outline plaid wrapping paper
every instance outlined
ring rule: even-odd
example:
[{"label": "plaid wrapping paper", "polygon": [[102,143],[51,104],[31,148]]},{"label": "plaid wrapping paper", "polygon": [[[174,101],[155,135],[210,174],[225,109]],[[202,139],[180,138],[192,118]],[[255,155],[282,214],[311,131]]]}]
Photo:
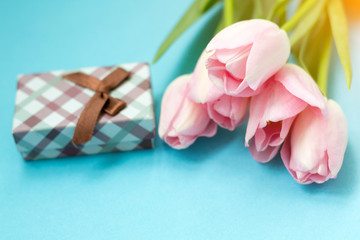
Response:
[{"label": "plaid wrapping paper", "polygon": [[[99,67],[85,68],[68,71],[55,71],[46,73],[22,75],[18,76],[18,85],[16,97],[16,105],[13,123],[13,135],[18,149],[25,160],[30,160],[48,158],[54,158],[79,155],[149,148],[153,148],[153,139],[155,135],[155,126],[150,79],[150,71],[147,63],[133,63],[107,67]],[[127,107],[115,116],[101,114],[95,128],[92,140],[75,148],[71,142],[77,121],[83,109],[94,93],[92,90],[79,86],[72,82],[62,78],[62,75],[75,72],[82,72],[93,76],[101,80],[113,71],[116,67],[120,67],[130,72],[130,77],[122,84],[111,92],[111,96],[121,99],[127,103]]]}]

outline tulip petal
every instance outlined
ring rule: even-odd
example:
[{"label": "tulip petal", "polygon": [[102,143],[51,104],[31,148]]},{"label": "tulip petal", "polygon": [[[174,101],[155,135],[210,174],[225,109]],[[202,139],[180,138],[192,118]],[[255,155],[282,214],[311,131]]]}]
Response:
[{"label": "tulip petal", "polygon": [[244,86],[243,81],[241,80],[236,79],[227,72],[223,75],[224,87],[224,89],[225,93],[229,95],[236,96],[237,93],[241,91],[240,89],[246,88],[248,86]]},{"label": "tulip petal", "polygon": [[249,150],[253,158],[257,161],[261,163],[265,163],[270,161],[270,160],[274,158],[279,150],[280,146],[274,147],[269,146],[263,151],[257,151],[254,141],[251,141],[249,146]]},{"label": "tulip petal", "polygon": [[295,116],[306,108],[307,103],[296,97],[291,93],[281,84],[275,81],[268,84],[271,85],[262,91],[268,93],[261,93],[254,97],[254,107],[257,107],[262,104],[265,104],[266,106],[261,123],[263,124],[269,121],[276,122],[284,120]]},{"label": "tulip petal", "polygon": [[293,122],[295,119],[295,117],[293,117],[283,120],[282,124],[282,128],[280,133],[280,137],[283,139],[285,139],[289,132]]},{"label": "tulip petal", "polygon": [[210,57],[207,59],[206,66],[206,67],[208,71],[208,75],[210,80],[220,91],[224,91],[224,77],[227,73],[226,74],[226,69],[223,63],[219,62],[216,58]]},{"label": "tulip petal", "polygon": [[265,90],[262,94],[258,95],[250,100],[249,114],[249,118],[246,131],[245,138],[245,146],[248,147],[249,145],[249,141],[255,134],[262,118],[267,105],[263,103],[266,103],[267,96],[269,92]]},{"label": "tulip petal", "polygon": [[209,123],[206,127],[204,131],[198,136],[191,136],[178,134],[175,130],[170,130],[167,136],[164,137],[164,141],[173,148],[176,149],[184,149],[188,147],[194,143],[199,136],[209,137],[213,137],[216,134],[217,130],[217,125],[213,121],[209,121]]},{"label": "tulip petal", "polygon": [[281,154],[281,158],[285,166],[289,172],[293,177],[295,180],[296,178],[295,172],[290,168],[291,149],[291,137],[289,136],[290,137],[286,138],[280,152]]},{"label": "tulip petal", "polygon": [[250,98],[235,97],[231,97],[230,99],[231,101],[231,105],[230,118],[236,120],[240,120],[244,121],[245,120],[245,116],[247,113],[249,102],[250,102]]},{"label": "tulip petal", "polygon": [[232,52],[234,52],[234,56],[230,59],[229,59],[225,62],[227,71],[236,78],[239,79],[244,79],[246,75],[246,65],[248,57],[249,56],[252,45],[250,45],[241,48],[235,51]]},{"label": "tulip petal", "polygon": [[290,167],[291,149],[291,141],[289,136],[288,138],[286,138],[284,143],[280,152],[281,154],[281,158],[284,164],[288,171],[295,180],[299,183],[304,184],[308,184],[312,183],[312,180],[308,180],[309,176],[310,178],[311,173],[299,171],[295,171]]},{"label": "tulip petal", "polygon": [[278,146],[282,144],[284,140],[284,138],[281,138],[281,134],[283,127],[283,121],[281,122],[269,122],[267,127],[264,128],[266,135],[268,139],[268,145],[273,146],[273,147]]},{"label": "tulip petal", "polygon": [[267,30],[257,37],[254,42],[247,61],[246,68],[246,76],[244,80],[248,83],[251,89],[256,90],[260,86],[281,68],[286,62],[289,57],[290,53],[290,45],[289,40],[285,31],[281,30],[275,32],[272,30]]},{"label": "tulip petal", "polygon": [[301,171],[306,172],[311,171],[317,167],[320,159],[323,159],[326,149],[324,134],[326,127],[323,119],[323,115],[314,109],[315,108],[308,107],[301,113],[298,116],[294,123],[291,135],[291,159],[289,167],[296,171]]},{"label": "tulip petal", "polygon": [[316,173],[323,177],[323,178],[328,176],[330,172],[328,165],[328,159],[329,161],[328,153],[326,150],[324,156],[320,161],[319,159],[319,163],[317,167],[318,168],[313,169],[312,173]]},{"label": "tulip petal", "polygon": [[254,19],[250,20],[238,22],[227,27],[222,30],[217,34],[215,36],[209,43],[206,48],[207,52],[217,49],[232,49],[251,44],[258,36],[258,34],[268,29],[277,30],[279,29],[277,25],[269,21],[260,19]]},{"label": "tulip petal", "polygon": [[282,127],[283,123],[281,122],[268,122],[266,126],[262,128],[258,128],[256,132],[254,138],[257,152],[258,151],[263,151],[268,147],[276,147],[282,144],[284,140],[285,139],[280,137],[283,126]]},{"label": "tulip petal", "polygon": [[266,138],[266,134],[264,129],[262,128],[258,128],[255,134],[254,139],[256,150],[257,151],[264,151],[266,148],[269,142],[269,138]]},{"label": "tulip petal", "polygon": [[206,67],[206,62],[209,56],[204,50],[198,61],[193,74],[189,82],[189,91],[188,96],[193,102],[205,104],[203,103],[211,102],[216,100],[223,95],[223,91],[219,90],[210,80],[208,75],[208,71]]},{"label": "tulip petal", "polygon": [[319,107],[324,113],[326,108],[326,100],[320,91],[318,87],[314,81],[308,73],[306,73],[303,69],[296,65],[292,64],[286,64],[274,77],[275,81],[280,82],[290,93],[314,107]]},{"label": "tulip petal", "polygon": [[328,100],[327,105],[328,105],[327,128],[327,132],[326,136],[327,142],[327,148],[329,159],[328,163],[330,171],[332,176],[335,177],[341,168],[348,140],[347,123],[345,115],[340,106],[336,102],[332,100]]},{"label": "tulip petal", "polygon": [[209,123],[202,134],[201,135],[201,136],[208,137],[212,137],[216,134],[217,130],[217,124],[213,121],[209,121]]},{"label": "tulip petal", "polygon": [[197,137],[191,136],[177,135],[179,136],[166,136],[164,139],[164,140],[167,144],[173,148],[178,149],[184,149],[188,147],[195,142],[196,138]]},{"label": "tulip petal", "polygon": [[198,135],[202,133],[207,126],[207,125],[210,120],[206,109],[203,105],[193,102],[187,98],[185,98],[182,106],[178,114],[178,117],[174,120],[173,125],[174,128],[177,133],[181,133],[183,135]]},{"label": "tulip petal", "polygon": [[211,119],[212,119],[218,124],[222,127],[232,131],[244,121],[244,117],[246,113],[249,100],[248,98],[239,98],[233,97],[226,95],[224,95],[216,101],[211,103],[208,103],[207,106],[208,113]]},{"label": "tulip petal", "polygon": [[166,133],[168,132],[169,128],[172,124],[173,120],[177,115],[182,104],[185,98],[186,87],[187,83],[191,77],[191,75],[182,75],[170,83],[165,92],[162,99],[161,111],[158,130],[160,138],[163,138]]},{"label": "tulip petal", "polygon": [[269,121],[274,122],[287,121],[284,124],[280,134],[281,134],[281,138],[285,138],[294,119],[292,118],[295,116],[306,108],[307,104],[305,102],[289,93],[282,84],[278,83],[275,81],[270,80],[270,82],[266,85],[261,93],[253,97],[250,104],[250,113],[246,135],[246,142],[248,142],[254,135],[258,127],[262,128],[266,126]]}]

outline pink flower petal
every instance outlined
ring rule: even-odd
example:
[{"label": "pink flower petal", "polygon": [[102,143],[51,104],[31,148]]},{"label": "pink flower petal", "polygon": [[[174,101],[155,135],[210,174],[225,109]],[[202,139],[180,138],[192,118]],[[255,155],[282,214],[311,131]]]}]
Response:
[{"label": "pink flower petal", "polygon": [[179,112],[177,118],[173,122],[173,126],[176,132],[180,133],[183,135],[199,135],[203,132],[207,125],[210,120],[206,108],[200,104],[193,102],[187,98],[185,98],[182,107]]},{"label": "pink flower petal", "polygon": [[238,79],[244,79],[246,75],[246,65],[248,57],[249,56],[252,45],[248,45],[250,46],[243,47],[234,51],[234,55],[229,59],[225,62],[227,71],[233,76]]},{"label": "pink flower petal", "polygon": [[267,94],[270,92],[264,91],[263,94],[257,96],[252,98],[250,102],[249,114],[249,118],[246,131],[245,138],[245,146],[248,147],[249,145],[249,141],[255,134],[262,118],[267,105],[263,103],[265,103],[267,98]]},{"label": "pink flower petal", "polygon": [[288,132],[294,117],[300,112],[306,108],[307,104],[303,101],[294,96],[285,89],[283,85],[275,81],[270,80],[266,85],[265,83],[264,89],[259,95],[253,96],[250,105],[250,113],[246,135],[246,143],[253,137],[258,127],[262,128],[266,126],[269,121],[274,122],[278,122],[286,120],[285,124],[281,132],[281,138],[285,138]]},{"label": "pink flower petal", "polygon": [[265,100],[262,92],[254,97],[254,107],[264,103],[266,107],[261,123],[264,123],[268,121],[276,122],[296,116],[299,113],[306,108],[307,104],[303,101],[295,96],[291,93],[281,84],[275,81],[270,83],[268,88],[266,88],[263,92],[268,92],[265,94],[266,98]]},{"label": "pink flower petal", "polygon": [[286,62],[289,57],[290,53],[290,44],[286,32],[282,30],[276,31],[269,29],[256,38],[254,42],[247,61],[246,68],[246,76],[244,80],[248,83],[251,89],[256,90],[260,86],[281,68]]},{"label": "pink flower petal", "polygon": [[249,146],[249,150],[253,158],[257,161],[261,163],[265,163],[270,161],[270,160],[274,158],[279,150],[280,146],[274,147],[269,146],[263,151],[257,151],[254,141],[251,141]]},{"label": "pink flower petal", "polygon": [[208,137],[212,137],[216,134],[217,130],[217,124],[213,121],[209,121],[209,123],[202,134],[201,135],[201,136]]},{"label": "pink flower petal", "polygon": [[249,100],[248,98],[238,98],[224,95],[216,101],[211,103],[207,104],[208,113],[211,119],[212,119],[218,124],[222,127],[232,131],[244,121],[244,117],[247,111],[248,104]]},{"label": "pink flower petal", "polygon": [[302,68],[293,64],[286,64],[274,77],[274,79],[282,84],[290,93],[314,107],[318,107],[323,111],[325,111],[326,105],[326,100],[321,93],[318,87],[314,81],[309,74],[305,72]]},{"label": "pink flower petal", "polygon": [[172,126],[173,119],[176,117],[185,98],[187,85],[188,82],[192,75],[182,75],[169,84],[162,98],[161,111],[158,130],[160,138],[162,138],[169,131],[169,127]]},{"label": "pink flower petal", "polygon": [[283,120],[282,127],[280,134],[280,137],[283,139],[285,139],[289,132],[293,122],[295,119],[295,117],[293,117]]},{"label": "pink flower petal", "polygon": [[277,30],[279,29],[277,25],[269,21],[260,19],[251,19],[253,20],[242,21],[231,25],[227,27],[222,30],[211,40],[206,48],[207,52],[217,49],[232,49],[251,44],[258,36],[258,34],[268,29]]},{"label": "pink flower petal", "polygon": [[318,164],[318,160],[323,158],[326,150],[326,145],[325,141],[324,134],[322,134],[326,129],[323,119],[322,115],[316,112],[316,109],[308,107],[298,116],[293,125],[291,136],[291,159],[289,167],[296,171],[300,171],[305,172],[312,171]]},{"label": "pink flower petal", "polygon": [[176,136],[166,136],[164,139],[165,142],[173,148],[178,149],[183,149],[188,147],[195,142],[196,138],[197,137],[191,136],[178,135]]},{"label": "pink flower petal", "polygon": [[215,86],[210,80],[208,75],[208,71],[206,68],[206,62],[209,56],[204,50],[198,61],[193,74],[189,82],[189,89],[188,98],[197,103],[205,103],[214,101],[221,97],[224,93]]},{"label": "pink flower petal", "polygon": [[329,157],[328,165],[331,172],[332,177],[336,177],[337,174],[341,168],[346,148],[348,140],[347,123],[345,115],[340,106],[336,102],[332,100],[328,100],[327,104],[328,108],[327,125],[327,131],[326,135],[327,143],[327,149]]}]

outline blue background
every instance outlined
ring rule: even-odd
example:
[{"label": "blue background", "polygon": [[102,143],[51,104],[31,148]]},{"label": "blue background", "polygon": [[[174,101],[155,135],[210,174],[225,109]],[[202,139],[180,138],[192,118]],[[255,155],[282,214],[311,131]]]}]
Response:
[{"label": "blue background", "polygon": [[[279,158],[265,165],[254,162],[244,145],[244,126],[233,132],[220,129],[215,137],[199,139],[190,149],[175,151],[156,138],[156,149],[31,162],[24,162],[16,150],[11,133],[17,74],[49,71],[59,69],[71,69],[89,66],[104,66],[121,63],[141,61],[151,62],[158,47],[192,1],[137,0],[132,1],[116,0],[90,1],[81,0],[49,1],[44,0],[18,1],[0,0],[0,110],[0,239],[262,239],[355,239],[360,237],[360,129],[359,125],[360,109],[360,45],[360,23],[352,23],[350,38],[354,71],[352,91],[347,90],[341,66],[335,56],[332,62],[330,95],[340,103],[348,119],[349,133],[349,142],[343,166],[336,180],[332,180],[322,185],[299,185],[292,179]],[[156,115],[158,121],[161,98],[167,84],[178,75],[191,72],[200,53],[212,35],[212,31],[220,15],[218,6],[207,14],[179,39],[157,64],[151,66]]]}]

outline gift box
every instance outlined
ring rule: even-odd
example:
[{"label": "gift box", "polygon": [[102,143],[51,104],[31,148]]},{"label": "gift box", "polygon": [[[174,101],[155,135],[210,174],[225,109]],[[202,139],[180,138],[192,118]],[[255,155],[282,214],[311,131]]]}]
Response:
[{"label": "gift box", "polygon": [[[149,67],[147,63],[133,63],[107,67],[92,67],[73,70],[55,71],[44,73],[19,75],[16,97],[16,105],[13,123],[13,134],[17,148],[25,160],[45,159],[81,155],[152,148],[155,134],[155,126]],[[91,140],[82,144],[74,144],[72,140],[77,122],[86,105],[95,93],[95,91],[79,85],[64,78],[64,75],[77,72],[83,73],[101,80],[113,73],[119,67],[129,72],[128,78],[120,85],[110,91],[109,95],[114,98],[120,99],[125,102],[127,106],[114,116],[101,112],[96,123]]]}]

